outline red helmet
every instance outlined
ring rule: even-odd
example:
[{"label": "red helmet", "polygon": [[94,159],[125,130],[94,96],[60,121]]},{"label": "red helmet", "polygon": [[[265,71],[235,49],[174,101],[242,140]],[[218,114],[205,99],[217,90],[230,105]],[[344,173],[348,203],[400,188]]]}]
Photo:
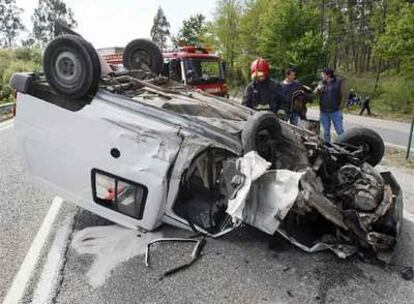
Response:
[{"label": "red helmet", "polygon": [[251,70],[252,76],[259,76],[260,74],[264,76],[268,76],[270,73],[270,69],[269,65],[266,60],[260,57],[253,62],[251,66]]}]

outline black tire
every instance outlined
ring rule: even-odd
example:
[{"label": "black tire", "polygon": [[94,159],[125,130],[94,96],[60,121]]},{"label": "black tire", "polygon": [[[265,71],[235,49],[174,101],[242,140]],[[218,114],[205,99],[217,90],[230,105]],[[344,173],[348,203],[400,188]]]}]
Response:
[{"label": "black tire", "polygon": [[94,77],[94,79],[97,79],[97,81],[93,81],[89,92],[89,95],[95,95],[99,87],[99,83],[101,76],[102,73],[101,68],[101,64],[98,53],[91,43],[83,39],[83,41],[85,45],[85,47],[87,47],[88,52],[91,57],[93,65]]},{"label": "black tire", "polygon": [[[251,151],[257,151],[259,155],[266,159],[268,161],[274,164],[276,160],[276,156],[271,146],[267,145],[270,141],[279,141],[281,134],[281,128],[280,123],[276,115],[271,112],[261,111],[256,113],[248,119],[244,128],[242,132],[242,137],[243,153],[245,154]],[[261,133],[263,132],[265,133],[263,139]]]},{"label": "black tire", "polygon": [[380,163],[383,157],[385,151],[385,147],[384,142],[380,135],[374,131],[370,129],[366,128],[353,128],[344,132],[344,133],[337,137],[336,142],[342,144],[347,144],[359,147],[359,146],[363,146],[367,149],[368,155],[367,161],[370,165],[375,166]]},{"label": "black tire", "polygon": [[150,69],[153,73],[158,74],[162,73],[163,65],[163,56],[161,51],[155,43],[147,39],[137,39],[130,42],[125,48],[123,54],[123,65],[127,70],[142,69]]},{"label": "black tire", "polygon": [[98,87],[101,73],[99,58],[94,48],[86,41],[81,37],[74,35],[63,35],[57,37],[48,44],[45,50],[43,61],[45,75],[48,82],[53,89],[61,95],[75,99],[83,98],[89,95],[94,95]]}]

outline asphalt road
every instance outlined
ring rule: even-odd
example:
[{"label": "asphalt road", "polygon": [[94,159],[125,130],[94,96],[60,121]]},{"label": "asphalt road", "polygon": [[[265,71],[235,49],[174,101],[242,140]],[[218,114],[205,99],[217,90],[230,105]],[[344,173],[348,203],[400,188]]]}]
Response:
[{"label": "asphalt road", "polygon": [[[161,276],[164,271],[181,264],[191,253],[192,247],[181,245],[167,245],[156,247],[152,252],[151,269],[145,268],[143,255],[134,257],[115,268],[102,286],[93,289],[88,274],[96,258],[92,255],[79,254],[71,247],[68,253],[68,258],[64,273],[64,277],[56,303],[225,303],[364,303],[369,304],[396,303],[405,304],[414,302],[414,282],[403,280],[399,273],[400,267],[384,268],[362,262],[356,258],[341,260],[330,253],[307,254],[295,248],[285,241],[281,240],[271,243],[268,236],[251,228],[245,228],[218,239],[208,239],[202,258],[188,269],[161,280]],[[394,262],[399,265],[414,265],[413,222],[404,221],[404,234]],[[84,211],[77,222],[76,229],[92,226],[109,224],[92,216]],[[188,233],[168,227],[162,227],[161,232],[166,236],[188,236]]]},{"label": "asphalt road", "polygon": [[[395,267],[381,267],[364,263],[356,258],[341,260],[330,253],[306,254],[283,240],[270,241],[267,235],[251,228],[244,228],[218,239],[208,239],[201,259],[189,268],[164,279],[159,280],[163,272],[187,260],[193,248],[189,245],[169,244],[152,247],[151,268],[146,268],[141,250],[129,245],[139,239],[138,232],[122,242],[123,234],[115,235],[108,242],[105,233],[113,224],[97,216],[67,204],[62,209],[54,226],[54,237],[47,244],[25,299],[24,303],[31,303],[36,294],[50,293],[54,303],[258,303],[365,303],[369,304],[394,303],[414,303],[414,282],[403,280],[400,274],[401,266],[414,266],[414,221],[412,216],[403,222],[403,232],[394,260]],[[2,205],[0,216],[2,226],[0,260],[2,272],[0,283],[1,301],[4,297],[49,207],[52,195],[32,185],[25,175],[17,152],[13,128],[0,128],[0,201]],[[93,253],[80,253],[75,246],[76,236],[86,228],[91,228],[97,233],[95,237],[85,236],[86,248],[99,248]],[[409,195],[405,197],[406,206],[414,206],[412,191],[412,176],[401,172],[396,178],[402,177],[402,187]],[[159,231],[164,237],[190,236],[190,233],[164,225]],[[62,227],[68,227],[70,235],[56,252],[54,245]],[[112,262],[114,266],[100,282],[102,271]],[[115,264],[113,258],[125,254],[125,261]],[[50,274],[50,284],[42,284],[42,277],[45,273],[47,282]],[[67,220],[72,220],[74,225],[67,225]],[[131,254],[130,247],[138,251]],[[47,266],[56,265],[54,270]],[[51,287],[43,290],[40,286]],[[105,255],[106,260],[98,260]]]},{"label": "asphalt road", "polygon": [[[348,114],[344,114],[344,128],[347,129],[355,127],[364,127],[373,129],[379,133],[386,143],[398,146],[407,147],[410,134],[410,129],[411,125],[408,123],[393,121],[385,120],[363,116],[354,115]],[[319,109],[310,108],[307,115],[309,119],[319,119]]]},{"label": "asphalt road", "polygon": [[0,267],[1,271],[0,288],[0,301],[3,301],[15,275],[19,268],[49,208],[52,196],[42,189],[33,185],[30,179],[25,173],[16,145],[15,133],[12,127],[9,127],[7,122],[0,124],[0,203],[1,207],[0,218]]}]

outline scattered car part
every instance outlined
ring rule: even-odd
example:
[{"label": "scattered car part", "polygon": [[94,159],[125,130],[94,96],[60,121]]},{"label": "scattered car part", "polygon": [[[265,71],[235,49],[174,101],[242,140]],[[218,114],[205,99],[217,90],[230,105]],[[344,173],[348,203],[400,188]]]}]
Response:
[{"label": "scattered car part", "polygon": [[189,267],[201,256],[201,253],[206,243],[205,237],[201,238],[203,239],[198,240],[194,239],[176,238],[165,238],[154,240],[147,244],[147,249],[145,255],[145,263],[146,267],[150,267],[150,262],[149,264],[150,259],[149,255],[150,253],[150,249],[153,244],[159,243],[172,242],[195,243],[195,246],[192,252],[190,260],[184,264],[171,269],[164,272],[161,278],[164,278],[171,275],[176,273]]},{"label": "scattered car part", "polygon": [[414,276],[414,274],[413,267],[404,267],[401,271],[401,275],[403,279],[410,281],[412,281]]},{"label": "scattered car part", "polygon": [[145,39],[136,39],[127,44],[124,50],[123,55],[123,63],[124,67],[128,70],[145,69],[151,70],[154,74],[160,74],[162,70],[163,66],[163,58],[162,54],[160,50],[155,43],[149,40]]}]

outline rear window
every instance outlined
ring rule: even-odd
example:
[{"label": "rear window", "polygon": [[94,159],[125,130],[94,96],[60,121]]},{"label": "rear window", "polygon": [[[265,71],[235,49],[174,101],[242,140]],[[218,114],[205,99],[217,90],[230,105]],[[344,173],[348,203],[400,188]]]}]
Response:
[{"label": "rear window", "polygon": [[145,207],[148,191],[147,187],[143,185],[106,172],[96,169],[92,169],[92,181],[93,199],[95,203],[134,218],[137,219],[142,219]]}]

